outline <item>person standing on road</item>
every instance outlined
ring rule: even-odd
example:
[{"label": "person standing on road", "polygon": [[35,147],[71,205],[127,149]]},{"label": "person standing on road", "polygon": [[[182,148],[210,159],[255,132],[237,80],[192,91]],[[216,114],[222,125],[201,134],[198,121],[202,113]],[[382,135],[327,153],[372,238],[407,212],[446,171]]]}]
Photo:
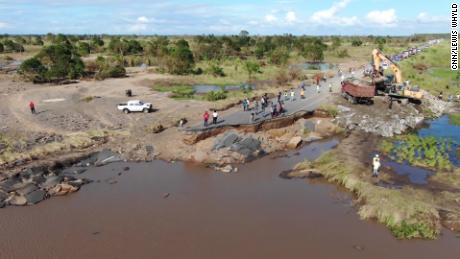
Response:
[{"label": "person standing on road", "polygon": [[218,114],[216,110],[214,110],[212,115],[213,117],[213,124],[217,124]]},{"label": "person standing on road", "polygon": [[373,159],[372,163],[373,167],[373,170],[372,177],[378,177],[379,173],[379,169],[381,165],[380,163],[380,159],[378,154],[376,154]]},{"label": "person standing on road", "polygon": [[301,89],[300,93],[300,97],[301,99],[305,99],[305,93],[304,89]]},{"label": "person standing on road", "polygon": [[32,101],[29,102],[29,107],[32,114],[35,114],[36,113],[35,106],[34,102]]},{"label": "person standing on road", "polygon": [[329,92],[332,92],[332,85],[333,84],[329,83]]},{"label": "person standing on road", "polygon": [[287,100],[289,99],[287,89],[284,93],[284,97],[285,101],[289,101]]},{"label": "person standing on road", "polygon": [[295,99],[295,93],[293,89],[291,89],[290,96],[291,97],[291,101],[294,101]]},{"label": "person standing on road", "polygon": [[317,93],[320,93],[320,86],[318,83],[316,87]]},{"label": "person standing on road", "polygon": [[282,95],[281,91],[280,91],[277,96],[277,101],[280,102],[281,100]]},{"label": "person standing on road", "polygon": [[205,111],[204,115],[203,113],[204,127],[206,127],[208,126],[209,115],[208,111]]},{"label": "person standing on road", "polygon": [[246,99],[243,99],[242,101],[243,111],[246,111],[247,110],[247,106]]}]

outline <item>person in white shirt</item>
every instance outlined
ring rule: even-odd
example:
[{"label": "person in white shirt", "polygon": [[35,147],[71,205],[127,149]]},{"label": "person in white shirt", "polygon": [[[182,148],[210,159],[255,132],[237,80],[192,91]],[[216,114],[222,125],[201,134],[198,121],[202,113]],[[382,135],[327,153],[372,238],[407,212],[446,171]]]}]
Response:
[{"label": "person in white shirt", "polygon": [[373,172],[372,177],[378,177],[379,173],[379,169],[381,165],[380,163],[380,159],[378,154],[376,154],[373,159],[372,163],[373,167]]},{"label": "person in white shirt", "polygon": [[214,110],[212,115],[213,119],[213,124],[217,124],[218,114],[216,110]]}]

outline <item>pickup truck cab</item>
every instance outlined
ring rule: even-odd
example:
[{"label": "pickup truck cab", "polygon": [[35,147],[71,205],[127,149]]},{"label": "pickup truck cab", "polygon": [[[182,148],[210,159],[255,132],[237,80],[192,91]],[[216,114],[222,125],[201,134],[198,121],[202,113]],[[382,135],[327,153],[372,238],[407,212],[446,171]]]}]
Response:
[{"label": "pickup truck cab", "polygon": [[152,104],[150,103],[145,103],[139,100],[132,100],[125,103],[121,103],[117,105],[118,110],[122,111],[127,114],[127,113],[134,112],[140,112],[149,113],[152,109]]}]

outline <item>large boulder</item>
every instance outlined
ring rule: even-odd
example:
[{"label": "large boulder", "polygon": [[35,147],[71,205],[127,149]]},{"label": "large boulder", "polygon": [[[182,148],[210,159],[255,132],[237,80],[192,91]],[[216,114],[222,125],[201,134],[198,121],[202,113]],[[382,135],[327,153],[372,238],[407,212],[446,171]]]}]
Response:
[{"label": "large boulder", "polygon": [[214,143],[213,149],[216,150],[232,146],[235,143],[241,140],[240,136],[237,134],[233,132],[228,132],[223,135],[223,136],[216,139]]},{"label": "large boulder", "polygon": [[43,190],[36,190],[34,191],[29,193],[25,195],[24,196],[27,201],[27,203],[28,205],[32,205],[37,203],[41,201],[46,198],[47,193]]},{"label": "large boulder", "polygon": [[96,161],[94,162],[95,166],[102,166],[110,163],[122,161],[122,159],[115,153],[108,149],[104,149],[96,154]]},{"label": "large boulder", "polygon": [[9,197],[6,201],[8,202],[8,204],[15,206],[23,206],[27,204],[27,200],[24,196],[20,195],[13,194],[13,195]]}]

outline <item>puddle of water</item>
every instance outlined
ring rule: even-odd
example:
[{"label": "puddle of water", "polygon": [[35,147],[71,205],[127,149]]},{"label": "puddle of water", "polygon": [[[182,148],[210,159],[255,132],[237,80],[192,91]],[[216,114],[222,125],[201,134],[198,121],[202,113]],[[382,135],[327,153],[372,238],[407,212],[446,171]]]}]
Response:
[{"label": "puddle of water", "polygon": [[308,62],[296,65],[294,65],[302,69],[307,70],[313,70],[326,71],[334,69],[336,66],[333,64],[325,63],[321,63]]},{"label": "puddle of water", "polygon": [[[420,241],[403,242],[395,239],[382,225],[360,220],[351,204],[349,195],[341,192],[332,184],[318,184],[301,180],[285,180],[278,177],[280,172],[307,158],[314,159],[324,151],[336,145],[336,139],[308,144],[300,150],[286,152],[287,156],[274,160],[268,156],[250,163],[239,166],[238,173],[230,174],[217,173],[212,169],[189,163],[168,163],[160,160],[147,163],[116,163],[90,169],[83,175],[95,181],[75,194],[51,199],[32,207],[12,207],[0,211],[0,258],[224,258],[374,258],[432,258],[440,255],[444,258],[456,258],[460,251],[459,241],[451,232],[446,232],[439,240],[426,242]],[[127,166],[131,167],[129,171],[122,170]]]},{"label": "puddle of water", "polygon": [[394,161],[388,160],[390,161],[383,161],[382,164],[385,168],[387,166],[392,168],[394,172],[398,175],[403,176],[407,176],[410,182],[410,183],[418,185],[423,185],[428,183],[428,179],[433,173],[432,171],[425,169],[417,167],[412,166],[406,163],[398,163]]},{"label": "puddle of water", "polygon": [[219,91],[223,89],[223,90],[228,91],[237,91],[246,89],[247,90],[252,89],[252,91],[255,87],[254,86],[245,84],[241,85],[228,85],[224,86],[212,85],[206,85],[202,84],[204,85],[194,85],[193,88],[195,92],[195,93],[200,94],[207,93],[213,91]]}]

